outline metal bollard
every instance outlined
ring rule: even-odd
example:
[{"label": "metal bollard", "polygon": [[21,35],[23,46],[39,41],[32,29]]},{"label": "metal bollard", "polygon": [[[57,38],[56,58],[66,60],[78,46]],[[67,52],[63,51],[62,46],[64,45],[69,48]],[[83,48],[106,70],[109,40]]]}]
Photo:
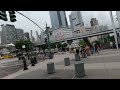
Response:
[{"label": "metal bollard", "polygon": [[53,74],[55,72],[54,63],[53,62],[49,62],[48,64],[47,62],[47,70],[48,74]]},{"label": "metal bollard", "polygon": [[31,57],[31,66],[35,66],[35,62],[33,57]]},{"label": "metal bollard", "polygon": [[75,61],[80,61],[81,60],[79,54],[75,54]]},{"label": "metal bollard", "polygon": [[24,57],[22,57],[23,61],[23,70],[28,70],[26,60]]},{"label": "metal bollard", "polygon": [[75,65],[75,71],[76,77],[84,77],[85,75],[84,63],[82,62],[77,62],[73,65]]},{"label": "metal bollard", "polygon": [[69,58],[64,58],[65,66],[69,66],[70,64],[70,58],[68,57]]}]

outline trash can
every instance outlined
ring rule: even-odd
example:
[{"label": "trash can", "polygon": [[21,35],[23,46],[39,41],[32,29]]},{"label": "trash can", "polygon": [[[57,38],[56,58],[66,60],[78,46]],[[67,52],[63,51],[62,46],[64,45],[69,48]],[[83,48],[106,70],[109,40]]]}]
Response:
[{"label": "trash can", "polygon": [[49,62],[48,64],[47,62],[47,70],[48,74],[53,74],[55,72],[54,63],[53,62]]},{"label": "trash can", "polygon": [[75,68],[75,73],[76,77],[84,77],[85,75],[84,63],[80,61],[81,62],[77,62],[74,64]]},{"label": "trash can", "polygon": [[69,66],[70,64],[70,58],[68,57],[69,58],[64,58],[65,66]]}]

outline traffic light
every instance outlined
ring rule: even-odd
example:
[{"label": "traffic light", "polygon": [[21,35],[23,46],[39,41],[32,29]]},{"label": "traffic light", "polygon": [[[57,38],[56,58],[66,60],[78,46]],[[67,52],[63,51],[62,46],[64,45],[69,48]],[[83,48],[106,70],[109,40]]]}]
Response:
[{"label": "traffic light", "polygon": [[17,21],[16,18],[15,11],[9,11],[10,21],[13,22]]},{"label": "traffic light", "polygon": [[0,11],[0,19],[4,20],[5,21],[9,20],[7,18],[7,16],[6,11]]},{"label": "traffic light", "polygon": [[47,45],[47,38],[45,38],[45,42]]}]

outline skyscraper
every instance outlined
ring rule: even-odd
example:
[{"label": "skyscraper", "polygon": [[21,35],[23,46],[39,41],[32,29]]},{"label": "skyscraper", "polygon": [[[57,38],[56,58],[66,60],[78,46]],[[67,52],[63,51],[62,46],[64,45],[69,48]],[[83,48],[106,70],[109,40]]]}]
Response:
[{"label": "skyscraper", "polygon": [[8,24],[4,25],[5,24],[1,25],[2,29],[1,34],[1,43],[2,45],[7,44],[14,43],[18,40],[24,39],[24,33],[23,29],[18,29],[14,27],[16,26]]},{"label": "skyscraper", "polygon": [[30,37],[28,32],[26,32],[25,31],[24,36],[26,40],[30,40]]},{"label": "skyscraper", "polygon": [[73,33],[81,33],[85,31],[84,29],[84,25],[82,15],[80,11],[72,11],[70,15],[69,16],[71,26]]},{"label": "skyscraper", "polygon": [[17,34],[16,29],[14,25],[10,25],[8,24],[6,25],[1,25],[2,29],[1,36],[1,44],[6,44],[15,43],[16,42],[16,38]]},{"label": "skyscraper", "polygon": [[98,25],[98,20],[95,18],[91,18],[90,25],[91,23],[91,27],[96,26],[94,25]]},{"label": "skyscraper", "polygon": [[120,11],[116,11],[118,23],[119,25],[119,29],[120,27]]},{"label": "skyscraper", "polygon": [[64,27],[68,27],[67,19],[66,16],[65,11],[49,11],[51,20],[52,27],[55,28],[56,27],[57,28]]},{"label": "skyscraper", "polygon": [[24,33],[23,29],[18,29],[16,28],[17,35],[16,38],[18,40],[24,39]]}]

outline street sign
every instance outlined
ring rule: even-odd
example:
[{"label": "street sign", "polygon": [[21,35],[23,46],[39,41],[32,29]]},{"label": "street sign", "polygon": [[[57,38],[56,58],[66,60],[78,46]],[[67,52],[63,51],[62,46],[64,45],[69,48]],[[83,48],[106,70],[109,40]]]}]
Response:
[{"label": "street sign", "polygon": [[23,50],[25,47],[25,45],[22,45]]}]

